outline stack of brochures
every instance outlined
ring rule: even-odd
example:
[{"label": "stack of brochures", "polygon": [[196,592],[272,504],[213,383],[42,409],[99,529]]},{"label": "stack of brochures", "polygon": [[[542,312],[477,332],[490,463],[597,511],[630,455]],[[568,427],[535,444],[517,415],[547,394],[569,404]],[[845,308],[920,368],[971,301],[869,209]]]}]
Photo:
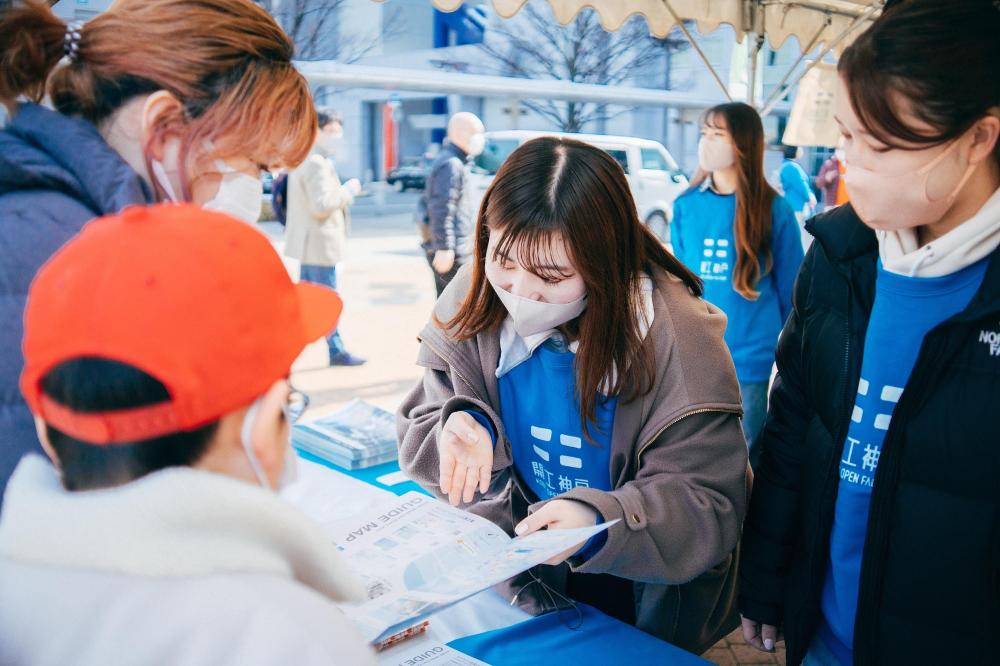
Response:
[{"label": "stack of brochures", "polygon": [[325,417],[294,425],[292,429],[292,443],[295,448],[307,452],[333,464],[348,470],[362,469],[392,461],[397,459],[396,427],[393,414],[361,400],[354,400],[342,409]]}]

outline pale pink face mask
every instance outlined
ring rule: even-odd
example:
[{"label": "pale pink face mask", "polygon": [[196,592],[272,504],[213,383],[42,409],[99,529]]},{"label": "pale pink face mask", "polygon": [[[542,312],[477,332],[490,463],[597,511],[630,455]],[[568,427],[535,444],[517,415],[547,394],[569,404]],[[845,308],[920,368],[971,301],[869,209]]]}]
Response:
[{"label": "pale pink face mask", "polygon": [[[928,192],[928,185],[935,170],[959,145],[957,140],[918,170],[886,175],[848,162],[846,166],[845,181],[851,204],[860,218],[871,228],[887,231],[924,226],[940,220],[951,207],[960,192],[974,172],[977,165],[969,164],[947,195],[933,200]],[[953,174],[937,176],[941,179],[955,178]]]},{"label": "pale pink face mask", "polygon": [[699,142],[698,150],[699,164],[704,171],[713,172],[725,169],[735,164],[735,151],[732,144],[722,140],[705,137],[702,137]]}]

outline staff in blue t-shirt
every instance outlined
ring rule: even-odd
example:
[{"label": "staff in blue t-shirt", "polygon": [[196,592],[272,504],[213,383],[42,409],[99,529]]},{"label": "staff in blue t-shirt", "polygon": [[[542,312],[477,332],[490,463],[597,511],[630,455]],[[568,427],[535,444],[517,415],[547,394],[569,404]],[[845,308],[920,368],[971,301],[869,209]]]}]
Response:
[{"label": "staff in blue t-shirt", "polygon": [[760,115],[750,106],[739,102],[715,107],[706,112],[699,149],[700,177],[696,177],[691,188],[674,202],[671,236],[675,255],[705,282],[704,298],[721,308],[730,318],[725,338],[733,356],[744,401],[744,430],[751,449],[763,423],[767,407],[767,389],[778,336],[791,308],[792,287],[803,256],[798,223],[789,204],[765,181],[763,164],[764,136]]}]

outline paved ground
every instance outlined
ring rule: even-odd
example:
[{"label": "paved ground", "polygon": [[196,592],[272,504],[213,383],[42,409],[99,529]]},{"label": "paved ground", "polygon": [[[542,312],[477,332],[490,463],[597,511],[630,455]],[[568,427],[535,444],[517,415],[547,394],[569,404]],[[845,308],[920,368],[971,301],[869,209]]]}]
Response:
[{"label": "paved ground", "polygon": [[[340,285],[345,304],[341,332],[350,351],[369,358],[369,364],[356,368],[327,368],[325,342],[318,342],[306,349],[293,368],[293,383],[312,397],[311,415],[326,414],[356,397],[393,411],[422,374],[414,362],[418,347],[416,336],[426,323],[434,304],[434,293],[432,275],[421,250],[409,205],[414,205],[418,195],[389,193],[380,205],[372,199],[357,206],[353,216],[353,235],[346,261],[341,266]],[[759,652],[745,644],[739,632],[735,632],[703,656],[721,666],[773,664],[785,665],[783,643],[774,655]],[[282,228],[274,223],[264,223],[264,227],[280,249]]]},{"label": "paved ground", "polygon": [[737,630],[708,651],[703,657],[708,660],[720,666],[769,665],[775,665],[784,666],[786,662],[785,657],[785,647],[783,642],[778,645],[774,654],[770,654],[759,651],[745,643],[741,631]]},{"label": "paved ground", "polygon": [[[345,307],[340,326],[341,333],[349,350],[370,360],[367,365],[355,368],[327,368],[325,343],[320,341],[308,347],[293,367],[293,383],[311,396],[313,415],[329,412],[354,398],[361,398],[392,411],[422,374],[415,364],[418,346],[416,336],[427,321],[434,304],[433,279],[422,252],[410,214],[399,213],[376,217],[354,216],[353,234],[347,261],[341,265],[338,280]],[[281,226],[265,223],[264,228],[281,248]],[[290,271],[297,272],[297,267],[290,262]]]}]

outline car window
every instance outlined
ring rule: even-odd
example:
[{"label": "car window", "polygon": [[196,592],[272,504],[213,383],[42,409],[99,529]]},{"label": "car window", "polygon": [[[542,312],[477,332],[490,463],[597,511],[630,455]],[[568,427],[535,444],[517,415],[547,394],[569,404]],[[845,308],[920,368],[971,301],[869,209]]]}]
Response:
[{"label": "car window", "polygon": [[629,173],[627,154],[627,150],[623,148],[606,148],[602,147],[606,152],[620,164],[626,174]]},{"label": "car window", "polygon": [[659,150],[651,148],[642,148],[641,152],[642,170],[649,170],[662,171],[666,172],[671,170],[669,165],[663,155]]},{"label": "car window", "polygon": [[518,147],[520,142],[516,139],[504,139],[488,138],[483,153],[476,157],[474,161],[474,167],[477,172],[491,175],[495,175],[506,158]]}]

